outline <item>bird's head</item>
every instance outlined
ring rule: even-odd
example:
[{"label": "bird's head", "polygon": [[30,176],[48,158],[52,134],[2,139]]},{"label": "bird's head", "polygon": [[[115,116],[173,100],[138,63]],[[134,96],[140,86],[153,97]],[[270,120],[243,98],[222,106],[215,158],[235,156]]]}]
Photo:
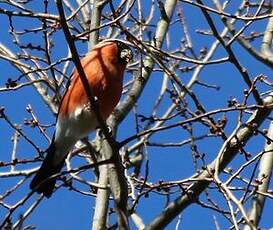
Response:
[{"label": "bird's head", "polygon": [[120,41],[116,41],[116,43],[118,47],[118,51],[119,59],[120,63],[125,65],[129,63],[132,59],[133,57],[133,53],[129,46],[126,44]]},{"label": "bird's head", "polygon": [[128,46],[132,44],[128,42],[115,39],[107,39],[99,43],[92,49],[90,53],[93,54],[99,55],[99,56],[103,57],[103,59],[111,62],[114,63],[122,65],[123,68],[131,61],[133,57],[133,53],[130,47]]}]

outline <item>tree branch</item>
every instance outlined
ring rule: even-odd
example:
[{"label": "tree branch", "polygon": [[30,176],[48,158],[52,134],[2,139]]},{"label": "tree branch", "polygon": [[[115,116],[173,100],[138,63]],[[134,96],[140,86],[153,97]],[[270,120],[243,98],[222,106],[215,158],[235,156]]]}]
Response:
[{"label": "tree branch", "polygon": [[[246,144],[249,139],[253,136],[254,129],[252,128],[254,127],[258,128],[271,112],[272,107],[268,108],[264,108],[259,109],[253,114],[245,125],[237,128],[224,143],[215,160],[207,166],[207,168],[200,173],[193,176],[198,181],[190,186],[185,193],[176,199],[167,206],[164,211],[155,218],[151,223],[147,225],[146,230],[156,230],[163,229],[168,224],[187,207],[196,201],[201,193],[207,188],[211,181],[212,174],[216,172],[221,173],[224,169],[232,160],[236,155],[241,147],[242,143]],[[273,101],[273,94],[264,99],[264,105],[272,105]]]},{"label": "tree branch", "polygon": [[[259,222],[261,218],[266,197],[267,196],[265,196],[260,193],[265,193],[267,192],[269,185],[272,173],[273,163],[273,142],[268,140],[266,140],[264,151],[266,152],[262,155],[259,165],[259,172],[257,177],[257,181],[258,181],[262,184],[259,184],[257,190],[258,194],[254,195],[252,202],[250,211],[248,215],[250,220],[251,220],[256,227],[258,227]],[[272,140],[273,138],[273,124],[271,121],[270,126],[267,135],[268,138]],[[244,230],[250,230],[250,228],[247,224],[244,228]]]}]

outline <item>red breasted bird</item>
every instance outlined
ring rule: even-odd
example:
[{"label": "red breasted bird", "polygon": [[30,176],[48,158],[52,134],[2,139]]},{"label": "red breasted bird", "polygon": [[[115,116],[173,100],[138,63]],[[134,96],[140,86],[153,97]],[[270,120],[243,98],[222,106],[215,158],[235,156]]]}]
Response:
[{"label": "red breasted bird", "polygon": [[[87,136],[89,132],[95,130],[99,125],[93,112],[88,99],[77,70],[74,70],[71,78],[71,82],[61,101],[58,114],[55,132],[51,144],[47,150],[47,154],[40,168],[30,184],[31,189],[43,194],[47,197],[51,197],[57,179],[50,179],[48,178],[60,172],[64,164],[65,159],[68,153],[77,141]],[[104,41],[95,46],[81,61],[83,68],[88,79],[89,85],[97,99],[101,115],[104,120],[110,115],[119,101],[122,93],[122,89],[123,77],[126,65],[132,58],[132,51],[127,45],[120,41]]]}]

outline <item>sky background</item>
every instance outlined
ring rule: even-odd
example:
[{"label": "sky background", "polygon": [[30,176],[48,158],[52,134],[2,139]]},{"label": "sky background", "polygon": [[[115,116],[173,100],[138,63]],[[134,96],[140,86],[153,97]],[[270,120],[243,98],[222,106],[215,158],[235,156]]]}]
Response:
[{"label": "sky background", "polygon": [[[44,199],[26,221],[25,224],[36,226],[38,230],[53,229],[90,229],[94,208],[95,199],[72,192],[65,188],[61,188],[49,199]],[[246,88],[241,76],[231,64],[225,63],[206,67],[201,73],[200,79],[204,82],[218,86],[222,89],[218,91],[196,85],[193,89],[208,111],[228,106],[226,101],[231,97],[236,97],[240,102],[244,98],[243,89]],[[148,147],[148,155],[150,170],[148,179],[152,182],[182,179],[189,177],[194,173],[190,148],[186,147],[163,149],[156,147]],[[14,123],[22,124],[25,118],[30,118],[25,108],[29,103],[42,124],[54,124],[55,119],[52,113],[35,90],[31,87],[25,87],[15,92],[0,92],[0,106],[4,106],[6,113]],[[231,225],[217,213],[193,204],[181,214],[182,222],[180,229],[215,229],[214,216],[218,221],[221,229],[227,229]],[[194,48],[198,51],[205,46],[209,46],[215,39],[195,33],[196,29],[208,29],[203,16],[198,9],[187,4],[182,4]],[[138,103],[138,111],[144,115],[149,115],[161,88],[162,73],[154,71]],[[254,59],[243,49],[236,42],[232,47],[241,63],[253,77],[263,73],[272,79],[272,70]],[[148,223],[159,213],[166,204],[166,198],[158,198],[157,194],[151,192],[149,198],[139,204],[137,212],[143,219],[144,223]],[[0,119],[0,131],[1,135],[0,146],[0,161],[9,161],[12,148],[11,136],[15,133],[9,127],[6,122]],[[223,141],[212,139],[198,142],[199,152],[206,152],[206,159],[208,163],[213,160]],[[0,15],[0,42],[16,53],[16,49],[9,34],[9,19],[4,15]],[[188,134],[183,134],[180,127],[156,134],[151,140],[165,142],[186,139]],[[132,113],[121,123],[117,137],[118,142],[136,133],[135,132],[134,118]],[[16,78],[21,74],[7,62],[0,59],[0,87],[4,87],[8,78]],[[52,54],[52,59],[57,60],[67,54],[67,47],[60,31],[53,37],[55,44]],[[23,125],[24,132],[42,149],[46,149],[48,141],[40,135],[38,130]],[[32,146],[20,139],[17,154],[17,158],[33,158],[36,153]],[[265,230],[273,226],[272,218],[273,202],[266,202],[264,216],[261,221],[261,225]],[[174,48],[183,35],[180,24],[174,24],[170,29],[169,38],[171,42],[170,49]],[[263,149],[264,140],[255,136],[255,140],[249,142],[247,148],[251,153],[256,154]],[[25,18],[15,18],[16,29],[36,27],[37,22]],[[0,193],[13,186],[17,178],[0,178]],[[236,125],[237,113],[231,113],[229,117],[229,125],[225,128],[226,134],[230,134]],[[29,179],[15,195],[5,201],[13,202],[28,191]],[[17,219],[22,212],[37,197],[36,193],[23,207],[14,213],[13,218]],[[261,32],[265,29],[266,21],[254,22],[252,29]],[[38,44],[41,40],[41,35],[37,34],[31,38],[26,36],[22,42],[30,41]],[[169,105],[169,98],[164,98],[164,102],[158,111],[158,115],[163,114]],[[37,12],[43,9],[38,1],[32,1],[28,6]],[[232,165],[235,169],[244,161],[243,155],[238,155]],[[87,50],[87,45],[78,41],[77,46],[80,53],[84,54]],[[185,83],[191,78],[191,73],[179,73]],[[218,17],[212,15],[219,30],[223,27]],[[222,49],[218,49],[214,58],[226,56]],[[142,1],[144,15],[150,1]],[[174,229],[177,222],[176,218],[166,229]],[[0,206],[0,219],[2,220],[6,212]],[[50,9],[56,13],[53,0],[50,4]],[[25,165],[17,167],[23,169],[33,167],[33,165]],[[132,79],[132,74],[126,74],[125,81]],[[201,133],[206,130],[197,127],[196,133]],[[55,129],[47,129],[47,133],[51,136]],[[157,17],[159,13],[157,9],[153,23],[157,22]],[[171,201],[177,197],[178,192],[170,197]],[[5,172],[8,168],[0,168],[0,172]],[[261,84],[259,90],[266,89]],[[268,127],[268,121],[262,127]],[[227,10],[233,11],[233,7]],[[165,42],[163,49],[167,47]]]}]

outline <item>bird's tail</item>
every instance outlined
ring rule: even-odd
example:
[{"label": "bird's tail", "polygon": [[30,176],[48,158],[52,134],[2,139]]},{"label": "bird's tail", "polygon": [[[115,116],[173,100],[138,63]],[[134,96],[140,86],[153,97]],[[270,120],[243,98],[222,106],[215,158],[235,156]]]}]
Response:
[{"label": "bird's tail", "polygon": [[52,143],[46,152],[47,152],[46,158],[44,160],[40,168],[33,179],[30,184],[30,189],[34,190],[40,194],[42,193],[47,197],[49,198],[51,196],[55,186],[56,180],[58,178],[49,178],[56,174],[60,172],[64,164],[64,161],[62,161],[56,165],[56,163],[54,163],[54,154],[56,150],[56,149],[53,143]]}]

